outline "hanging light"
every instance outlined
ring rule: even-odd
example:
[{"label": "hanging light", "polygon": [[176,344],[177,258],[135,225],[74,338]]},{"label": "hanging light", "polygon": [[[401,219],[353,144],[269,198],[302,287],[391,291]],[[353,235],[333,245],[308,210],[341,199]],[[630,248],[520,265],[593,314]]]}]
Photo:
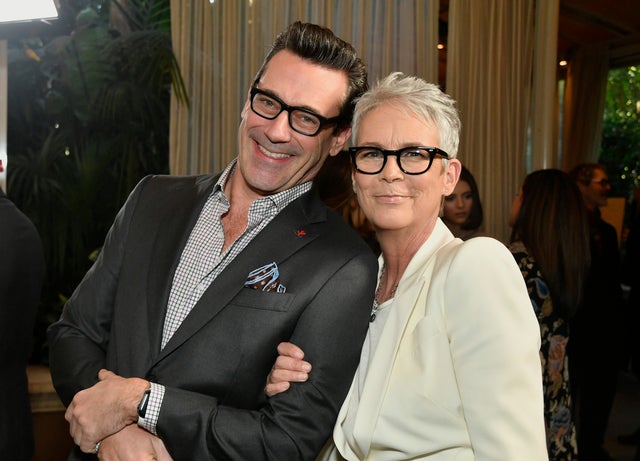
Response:
[{"label": "hanging light", "polygon": [[12,2],[11,7],[0,8],[0,22],[14,22],[27,21],[41,19],[54,19],[58,17],[58,12],[54,0],[21,0]]}]

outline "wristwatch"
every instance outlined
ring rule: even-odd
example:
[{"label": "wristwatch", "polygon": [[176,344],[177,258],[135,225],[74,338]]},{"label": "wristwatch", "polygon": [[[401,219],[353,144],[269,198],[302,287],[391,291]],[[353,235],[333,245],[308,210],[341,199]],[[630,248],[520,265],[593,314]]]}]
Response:
[{"label": "wristwatch", "polygon": [[151,390],[152,389],[147,389],[143,395],[137,409],[138,416],[141,418],[145,418],[149,398]]}]

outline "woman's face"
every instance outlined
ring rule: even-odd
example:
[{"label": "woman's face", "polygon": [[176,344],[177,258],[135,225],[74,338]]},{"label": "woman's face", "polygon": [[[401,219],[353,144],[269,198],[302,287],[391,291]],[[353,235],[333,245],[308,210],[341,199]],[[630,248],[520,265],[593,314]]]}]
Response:
[{"label": "woman's face", "polygon": [[465,224],[469,218],[473,204],[473,196],[470,185],[466,181],[460,180],[457,184],[452,194],[451,194],[445,198],[443,210],[444,217],[447,222],[457,226],[461,226]]},{"label": "woman's face", "polygon": [[[389,156],[383,170],[379,174],[368,175],[354,171],[353,175],[354,185],[360,205],[376,231],[398,230],[407,231],[409,236],[416,236],[431,232],[439,214],[442,196],[447,195],[454,189],[460,170],[460,162],[455,159],[448,161],[447,169],[443,169],[442,158],[436,157],[428,171],[419,175],[409,175],[402,172],[398,165],[396,156]],[[439,134],[435,127],[389,104],[383,104],[367,113],[361,120],[356,141],[357,146],[371,146],[392,150],[413,146],[439,147]]]}]

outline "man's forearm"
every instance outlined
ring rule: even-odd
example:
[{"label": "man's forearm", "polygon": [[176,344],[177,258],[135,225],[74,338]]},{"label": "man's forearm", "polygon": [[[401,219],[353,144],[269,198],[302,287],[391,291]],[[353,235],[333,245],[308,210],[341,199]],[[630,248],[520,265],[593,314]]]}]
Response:
[{"label": "man's forearm", "polygon": [[50,368],[54,386],[64,405],[68,406],[77,392],[90,387],[98,382],[98,371],[106,366],[104,352],[92,342],[83,338],[72,336],[62,338],[56,338],[50,349]]},{"label": "man's forearm", "polygon": [[130,425],[118,432],[104,439],[100,446],[100,450],[101,459],[116,459],[126,461],[144,461],[148,460],[165,461],[171,461],[172,459],[163,442],[160,438],[135,425]]}]

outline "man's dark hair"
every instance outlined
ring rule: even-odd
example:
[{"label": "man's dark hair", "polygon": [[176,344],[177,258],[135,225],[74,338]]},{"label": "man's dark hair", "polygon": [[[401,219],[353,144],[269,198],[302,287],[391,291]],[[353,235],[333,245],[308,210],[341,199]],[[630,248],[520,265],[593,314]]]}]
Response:
[{"label": "man's dark hair", "polygon": [[278,35],[264,61],[253,82],[253,86],[257,85],[272,57],[277,53],[283,50],[287,50],[304,59],[327,68],[346,72],[349,82],[348,92],[340,113],[340,120],[337,125],[337,129],[345,128],[351,124],[355,102],[355,100],[368,89],[366,68],[352,45],[336,36],[330,29],[315,24],[298,22],[293,23],[284,31]]},{"label": "man's dark hair", "polygon": [[589,185],[595,174],[594,174],[596,170],[606,171],[604,166],[599,164],[593,163],[583,163],[578,165],[577,165],[568,173],[571,178],[577,183],[581,183],[585,185]]}]

